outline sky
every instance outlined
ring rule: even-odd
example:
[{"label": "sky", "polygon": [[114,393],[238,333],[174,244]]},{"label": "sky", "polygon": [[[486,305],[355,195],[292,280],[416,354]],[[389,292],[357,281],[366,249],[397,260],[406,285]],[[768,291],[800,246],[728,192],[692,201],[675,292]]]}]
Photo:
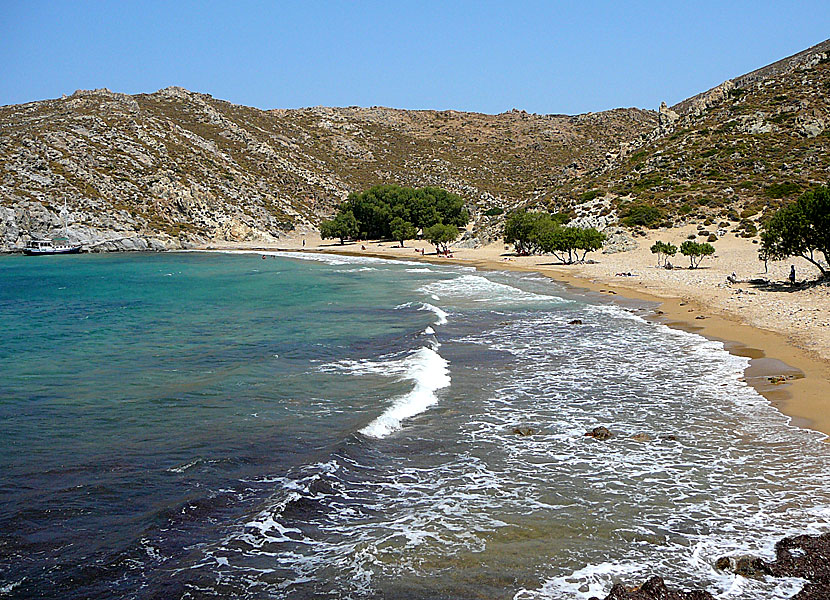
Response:
[{"label": "sky", "polygon": [[662,100],[670,105],[734,77],[797,52],[830,37],[830,0],[789,2],[700,1],[462,2],[421,0],[405,2],[320,2],[312,0],[291,2],[148,0],[77,1],[0,0],[0,106],[58,97],[80,89],[105,88],[124,93],[149,93],[174,84],[236,103],[267,109],[313,106],[386,106],[409,109],[445,109],[497,113],[515,108],[541,114],[574,114],[623,107],[657,108]]}]

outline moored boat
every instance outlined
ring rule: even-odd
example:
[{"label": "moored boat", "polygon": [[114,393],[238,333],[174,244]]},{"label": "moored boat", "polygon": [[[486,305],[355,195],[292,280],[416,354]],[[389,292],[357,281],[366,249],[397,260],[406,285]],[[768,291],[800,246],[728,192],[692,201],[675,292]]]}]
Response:
[{"label": "moored boat", "polygon": [[27,255],[40,255],[63,254],[72,254],[79,253],[81,249],[81,244],[71,244],[67,238],[56,238],[49,240],[32,238],[22,251]]}]

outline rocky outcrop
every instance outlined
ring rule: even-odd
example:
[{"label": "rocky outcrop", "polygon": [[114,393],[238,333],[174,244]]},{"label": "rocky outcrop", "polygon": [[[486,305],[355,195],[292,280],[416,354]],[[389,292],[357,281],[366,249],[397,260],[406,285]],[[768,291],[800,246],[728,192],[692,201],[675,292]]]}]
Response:
[{"label": "rocky outcrop", "polygon": [[718,570],[729,570],[740,576],[754,578],[771,577],[794,577],[803,579],[808,582],[793,598],[793,600],[825,600],[830,598],[830,532],[820,535],[802,535],[785,538],[777,543],[775,548],[776,560],[771,562],[752,556],[738,556],[722,557],[714,564]]},{"label": "rocky outcrop", "polygon": [[[640,586],[632,588],[627,588],[621,584],[615,584],[604,600],[715,600],[714,596],[708,592],[699,590],[689,591],[675,591],[668,588],[661,577],[655,576],[648,580]],[[594,597],[589,600],[600,600],[598,597]]]}]

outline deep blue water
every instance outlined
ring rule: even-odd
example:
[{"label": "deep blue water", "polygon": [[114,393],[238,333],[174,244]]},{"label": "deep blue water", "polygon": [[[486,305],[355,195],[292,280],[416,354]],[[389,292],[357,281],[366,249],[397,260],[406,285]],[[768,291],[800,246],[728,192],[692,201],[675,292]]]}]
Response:
[{"label": "deep blue water", "polygon": [[[642,319],[647,308],[627,309],[579,294],[538,276],[359,258],[177,253],[0,258],[0,598],[343,598],[574,598],[600,593],[618,579],[632,581],[657,571],[680,583],[724,591],[735,585],[757,598],[785,597],[798,587],[793,581],[735,582],[710,567],[717,556],[736,551],[770,552],[772,542],[785,533],[824,530],[830,522],[830,448],[816,434],[793,427],[741,379],[747,360],[727,354],[719,344]],[[602,423],[618,434],[606,444],[585,438],[583,432]],[[517,436],[515,427],[532,427],[535,435]]]}]

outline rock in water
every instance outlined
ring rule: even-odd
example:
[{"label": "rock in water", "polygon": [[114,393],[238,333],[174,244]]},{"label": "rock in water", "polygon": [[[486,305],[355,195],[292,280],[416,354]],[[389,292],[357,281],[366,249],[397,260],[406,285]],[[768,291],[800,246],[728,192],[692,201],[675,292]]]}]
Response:
[{"label": "rock in water", "polygon": [[531,427],[519,426],[513,428],[512,433],[521,436],[531,436],[537,432]]},{"label": "rock in water", "polygon": [[585,437],[592,437],[599,440],[606,440],[613,437],[613,433],[604,426],[596,427],[590,431],[585,433]]},{"label": "rock in water", "polygon": [[[626,589],[626,587],[619,583],[614,585],[604,600],[715,600],[713,595],[705,591],[699,590],[687,591],[675,591],[668,589],[662,578],[658,576],[654,576],[638,587],[631,589]],[[595,597],[590,600],[600,600]]]}]

